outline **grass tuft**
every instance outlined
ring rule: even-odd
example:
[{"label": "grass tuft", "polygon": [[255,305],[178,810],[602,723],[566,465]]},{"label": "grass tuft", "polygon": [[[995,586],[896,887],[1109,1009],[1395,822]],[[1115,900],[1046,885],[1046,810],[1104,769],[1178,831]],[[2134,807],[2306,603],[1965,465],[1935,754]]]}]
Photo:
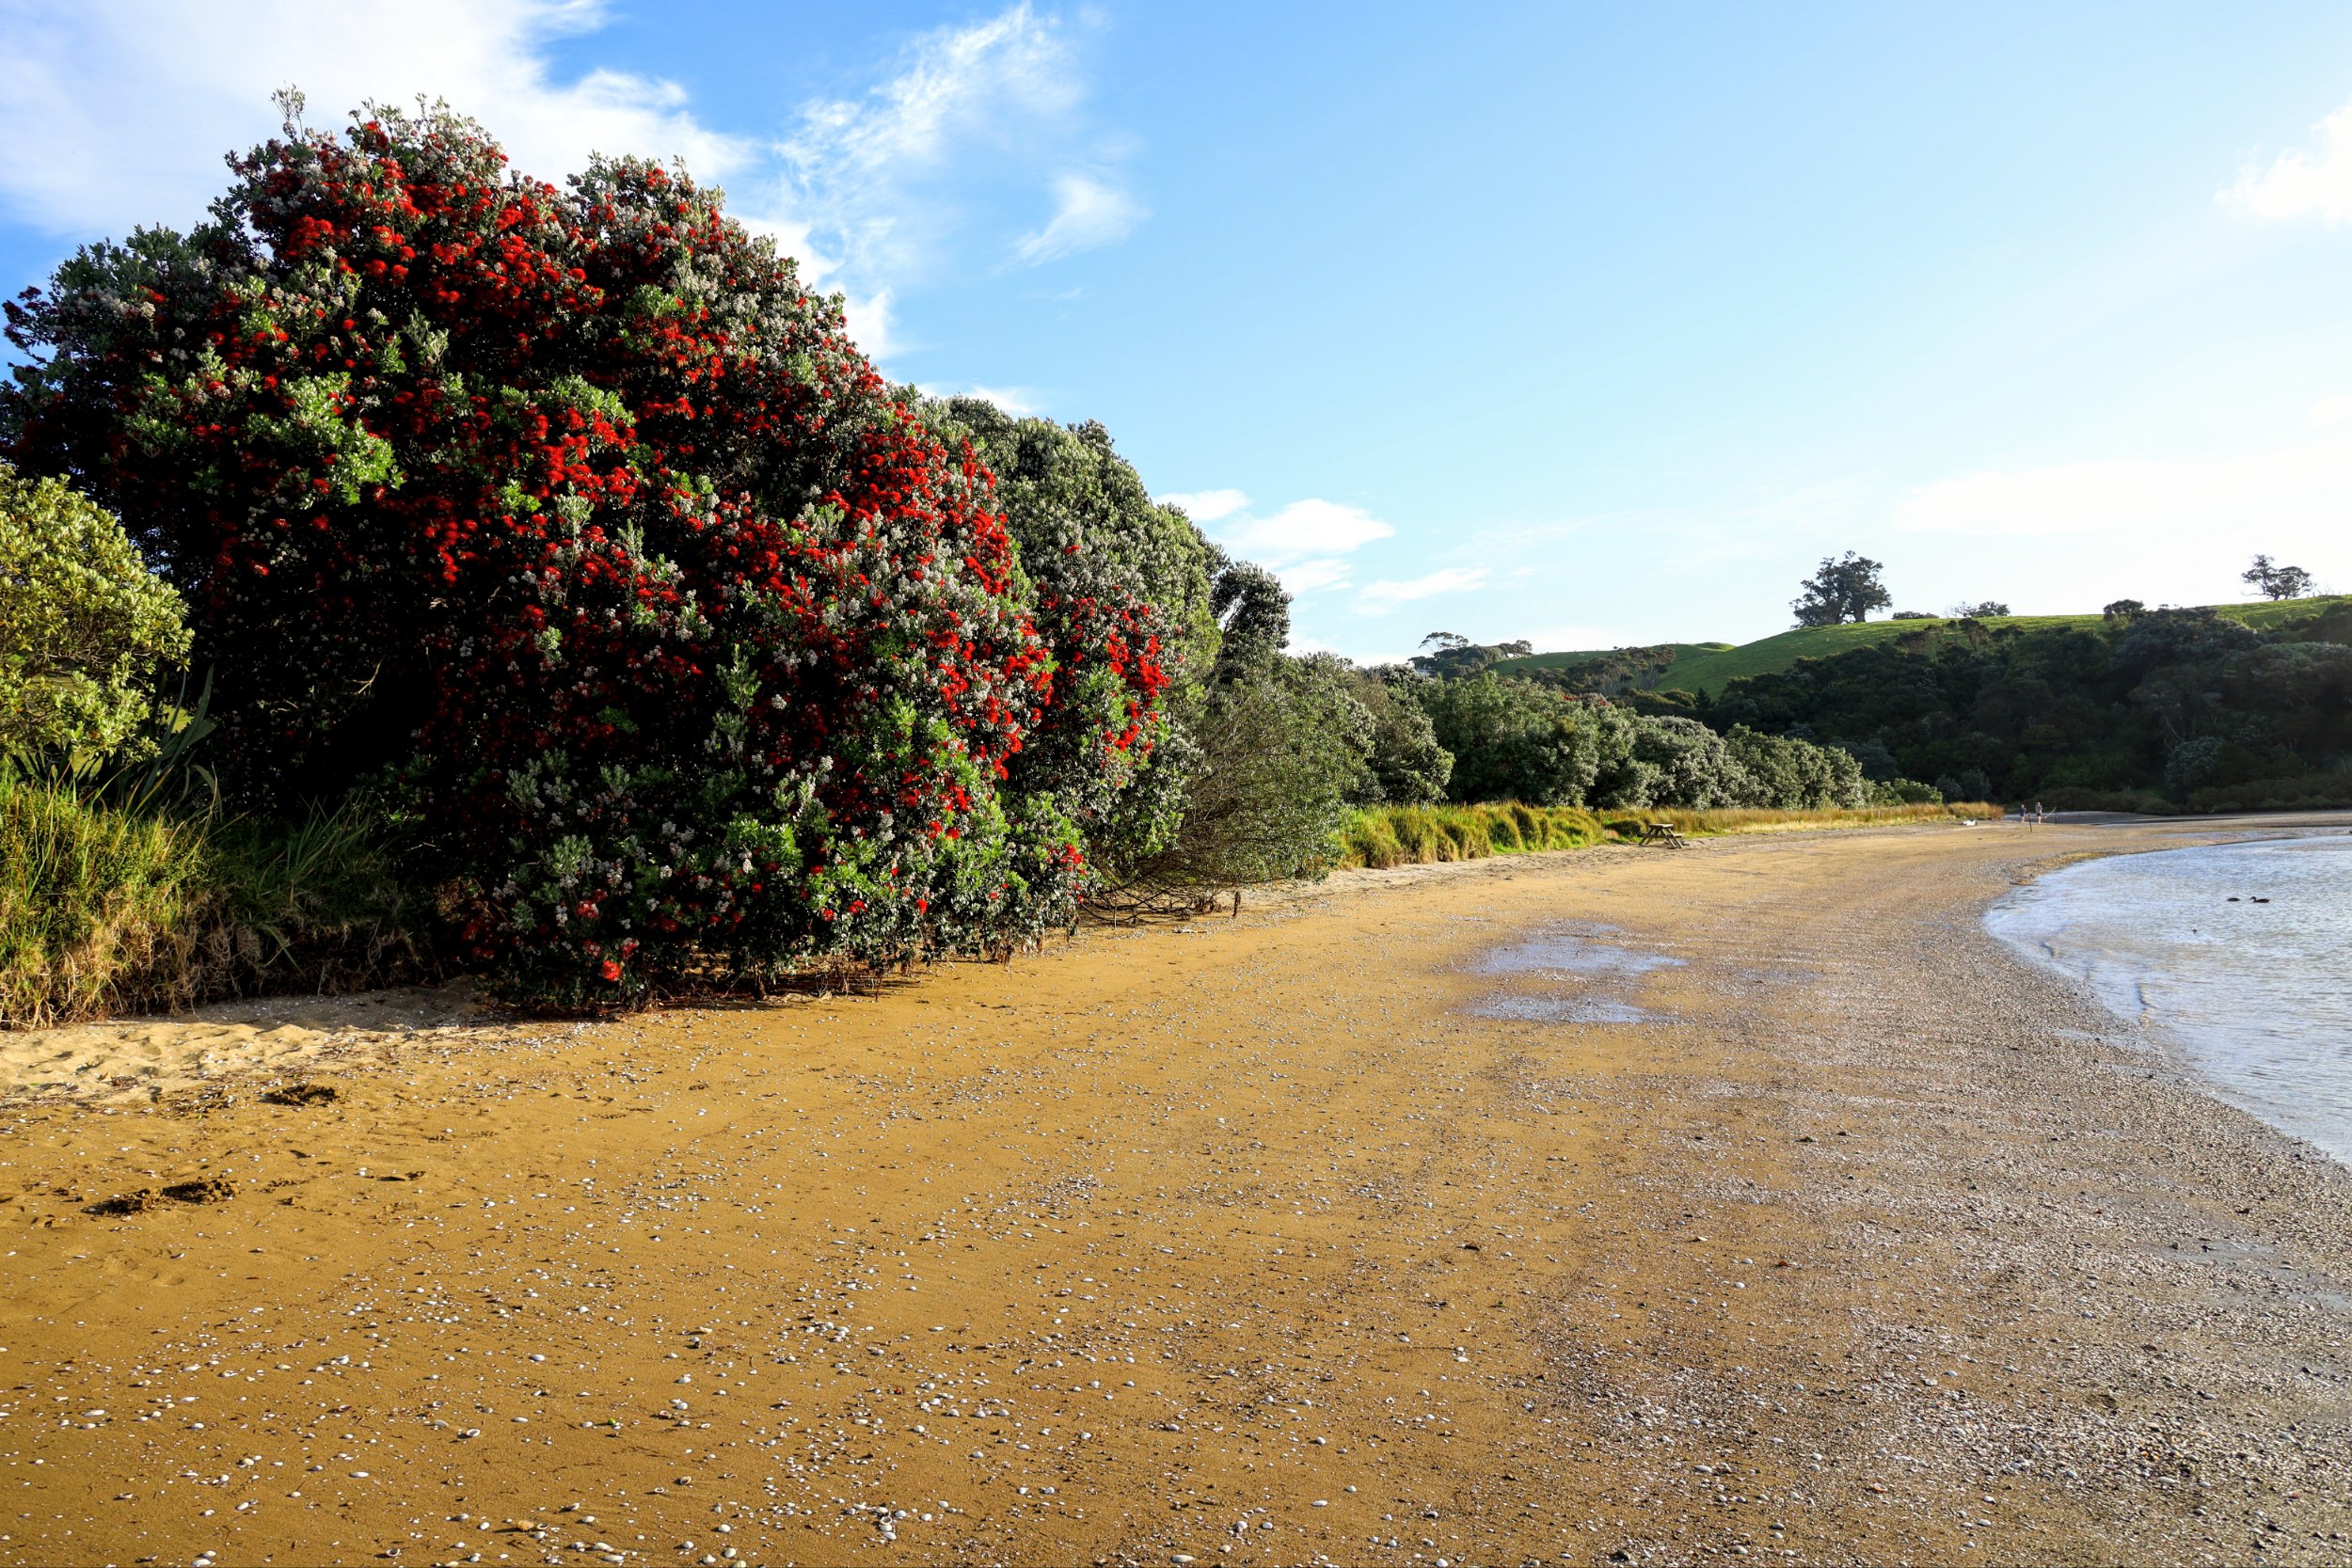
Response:
[{"label": "grass tuft", "polygon": [[118,1014],[181,1009],[202,1001],[265,990],[341,991],[412,977],[427,969],[426,956],[408,934],[416,914],[389,861],[355,809],[317,813],[298,824],[273,824],[120,806],[68,780],[35,779],[0,768],[0,1027],[35,1028]]}]

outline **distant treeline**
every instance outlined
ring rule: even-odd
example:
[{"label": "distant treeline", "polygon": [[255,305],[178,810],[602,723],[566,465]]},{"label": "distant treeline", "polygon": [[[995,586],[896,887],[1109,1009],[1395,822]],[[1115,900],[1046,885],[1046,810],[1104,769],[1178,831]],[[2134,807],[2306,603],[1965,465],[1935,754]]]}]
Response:
[{"label": "distant treeline", "polygon": [[2334,604],[2259,631],[2207,609],[2115,609],[2094,626],[1994,627],[1965,620],[1936,623],[1881,644],[1797,664],[1787,671],[1734,680],[1713,698],[1677,692],[1635,694],[1640,709],[1837,747],[1855,757],[1869,779],[1925,779],[1948,796],[2124,809],[2241,810],[2352,803],[2352,605]]}]

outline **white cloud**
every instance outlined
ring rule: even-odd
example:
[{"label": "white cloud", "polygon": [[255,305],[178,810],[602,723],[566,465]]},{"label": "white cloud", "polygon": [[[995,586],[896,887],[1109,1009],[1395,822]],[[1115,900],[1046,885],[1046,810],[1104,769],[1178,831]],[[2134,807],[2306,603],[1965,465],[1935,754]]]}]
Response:
[{"label": "white cloud", "polygon": [[553,181],[584,166],[591,152],[682,158],[699,179],[716,181],[745,165],[752,144],[704,126],[687,106],[684,89],[660,79],[599,69],[567,81],[557,76],[545,53],[553,39],[600,26],[605,13],[596,0],[215,0],[199,6],[163,0],[66,4],[0,0],[0,36],[8,40],[0,83],[0,204],[14,217],[59,236],[123,236],[137,223],[192,224],[226,182],[221,155],[262,141],[278,128],[271,93],[288,83],[307,93],[311,123],[331,128],[366,99],[402,105],[422,93],[483,119],[521,170]]},{"label": "white cloud", "polygon": [[1066,174],[1057,182],[1057,211],[1044,229],[1022,238],[1015,250],[1020,260],[1037,265],[1081,250],[1114,244],[1125,238],[1148,214],[1124,190],[1089,176]]},{"label": "white cloud", "polygon": [[[798,259],[805,284],[844,293],[851,335],[871,357],[890,354],[898,299],[959,255],[1000,255],[1011,245],[1034,261],[1121,238],[1144,214],[1106,167],[1120,155],[1082,120],[1085,80],[1071,34],[1024,2],[971,25],[942,27],[914,40],[871,90],[806,103],[781,140],[733,134],[708,126],[677,83],[619,70],[558,71],[550,52],[559,40],[597,31],[611,13],[598,0],[0,0],[0,214],[67,240],[122,237],[136,224],[193,225],[226,183],[221,155],[264,141],[278,126],[271,94],[289,83],[306,92],[311,125],[331,129],[364,101],[405,105],[423,94],[482,119],[521,171],[555,182],[584,167],[591,152],[682,160],[698,181],[729,185],[734,214]],[[1053,221],[1025,238],[1000,218],[990,235],[972,236],[974,190],[1002,212],[1041,187],[1057,201]]]},{"label": "white cloud", "polygon": [[1237,489],[1227,488],[1191,493],[1168,493],[1154,498],[1159,504],[1181,508],[1195,523],[1208,523],[1217,521],[1242,510],[1248,504],[1248,496]]},{"label": "white cloud", "polygon": [[2255,524],[2282,531],[2326,525],[2340,531],[2343,518],[2352,515],[2352,431],[2337,427],[2321,436],[2201,456],[2094,460],[1960,475],[1918,486],[1899,499],[1894,523],[1907,533],[2016,537],[2130,531],[2136,547],[2163,535],[2196,532],[2228,536]]},{"label": "white cloud", "polygon": [[1312,498],[1293,502],[1268,517],[1240,516],[1218,531],[1219,542],[1237,556],[1277,568],[1312,557],[1346,554],[1373,541],[1393,536],[1394,528],[1355,506]]},{"label": "white cloud", "polygon": [[993,387],[976,385],[961,388],[926,385],[919,388],[930,396],[942,398],[956,397],[977,398],[989,402],[1007,414],[1019,418],[1042,413],[1042,405],[1034,393],[1025,388]]},{"label": "white cloud", "polygon": [[1486,567],[1457,567],[1442,569],[1413,579],[1376,581],[1366,585],[1356,600],[1359,610],[1368,614],[1386,614],[1405,604],[1445,594],[1467,592],[1483,586],[1490,574]]},{"label": "white cloud", "polygon": [[1350,579],[1350,569],[1346,562],[1335,559],[1324,558],[1305,561],[1280,568],[1276,574],[1292,595],[1297,595],[1344,586]]},{"label": "white cloud", "polygon": [[2248,165],[2234,183],[2218,194],[2221,201],[2260,219],[2281,220],[2313,217],[2331,227],[2352,222],[2352,104],[2347,104],[2320,122],[2316,129],[2322,148],[2316,152],[2292,150],[2280,153],[2265,170]]}]

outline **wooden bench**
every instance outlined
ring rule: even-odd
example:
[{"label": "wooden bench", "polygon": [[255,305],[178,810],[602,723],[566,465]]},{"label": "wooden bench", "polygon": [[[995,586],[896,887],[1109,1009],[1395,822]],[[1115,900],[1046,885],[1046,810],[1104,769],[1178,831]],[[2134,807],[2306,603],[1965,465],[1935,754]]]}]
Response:
[{"label": "wooden bench", "polygon": [[1638,842],[1645,846],[1661,846],[1677,848],[1686,848],[1690,847],[1690,840],[1671,824],[1659,822],[1648,825]]}]

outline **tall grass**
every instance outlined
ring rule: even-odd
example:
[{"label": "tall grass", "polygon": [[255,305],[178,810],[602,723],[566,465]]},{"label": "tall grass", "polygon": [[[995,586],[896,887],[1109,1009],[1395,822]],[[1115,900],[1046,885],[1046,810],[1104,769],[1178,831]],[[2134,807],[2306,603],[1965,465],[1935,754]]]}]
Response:
[{"label": "tall grass", "polygon": [[1650,824],[1663,823],[1686,834],[1715,834],[1963,820],[2001,819],[2003,807],[1986,802],[1951,802],[1940,804],[1909,804],[1812,810],[1756,808],[1697,810],[1653,808],[1609,815],[1607,827],[1621,837],[1634,837]]},{"label": "tall grass", "polygon": [[200,824],[116,810],[66,787],[31,781],[0,768],[0,1024],[32,1026],[86,1018],[151,1000],[170,1006],[192,999],[175,980],[187,973],[186,950],[208,904],[206,844]]},{"label": "tall grass", "polygon": [[355,809],[315,813],[300,823],[267,823],[120,804],[68,778],[31,778],[0,767],[0,1027],[39,1027],[119,1013],[176,1009],[208,999],[267,990],[341,990],[384,982],[425,970],[428,957],[410,932],[423,924],[390,862]]},{"label": "tall grass", "polygon": [[1579,808],[1538,807],[1506,802],[1369,808],[1352,812],[1341,830],[1341,865],[1383,868],[1404,864],[1472,860],[1497,855],[1579,847],[1601,841],[1607,833],[1598,818]]},{"label": "tall grass", "polygon": [[1656,809],[1611,814],[1606,820],[1583,809],[1540,807],[1505,803],[1368,808],[1352,813],[1341,830],[1341,866],[1374,868],[1481,859],[1496,855],[1582,847],[1613,837],[1634,839],[1653,823],[1663,823],[1692,835],[2000,817],[2001,808],[1991,804],[1901,805],[1834,810],[1744,809],[1700,811]]}]

